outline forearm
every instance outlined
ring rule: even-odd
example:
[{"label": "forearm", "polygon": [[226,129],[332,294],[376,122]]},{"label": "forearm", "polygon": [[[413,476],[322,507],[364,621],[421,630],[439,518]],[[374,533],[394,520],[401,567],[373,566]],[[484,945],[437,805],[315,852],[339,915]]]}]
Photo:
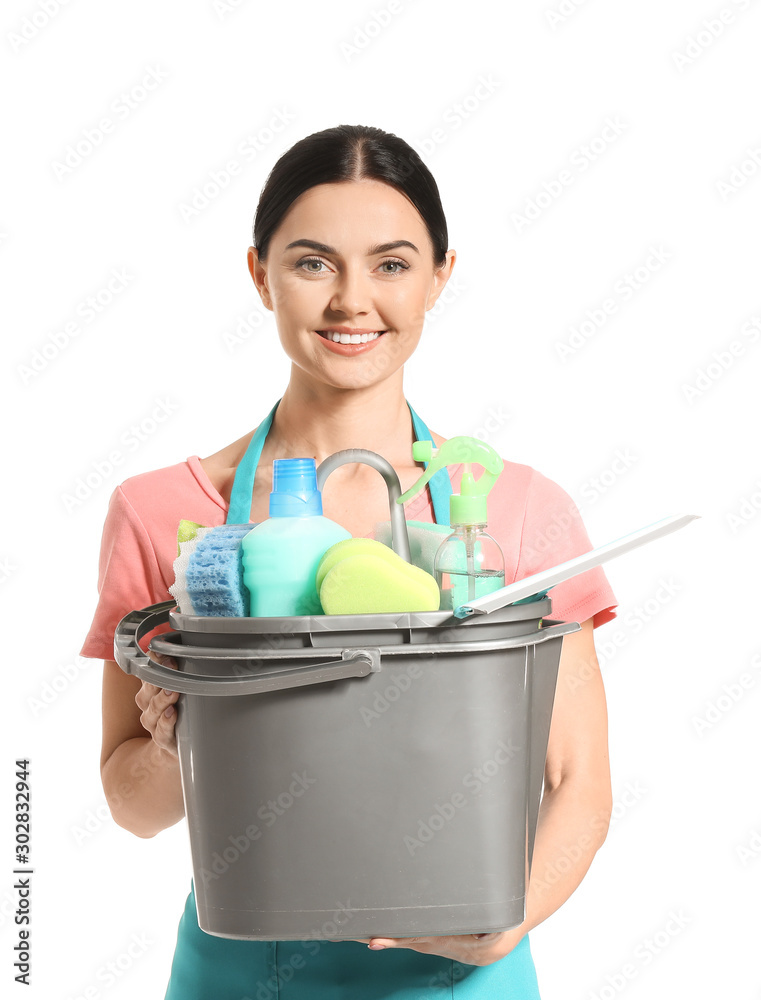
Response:
[{"label": "forearm", "polygon": [[157,746],[150,737],[138,737],[126,741],[119,745],[103,767],[102,780],[107,802],[116,823],[140,837],[153,837],[162,830],[177,823],[185,814],[178,758]]},{"label": "forearm", "polygon": [[610,799],[599,788],[581,787],[571,781],[562,781],[557,787],[545,793],[540,807],[524,921],[514,932],[516,941],[551,915],[569,898],[585,876],[597,851],[605,840],[610,818]]}]

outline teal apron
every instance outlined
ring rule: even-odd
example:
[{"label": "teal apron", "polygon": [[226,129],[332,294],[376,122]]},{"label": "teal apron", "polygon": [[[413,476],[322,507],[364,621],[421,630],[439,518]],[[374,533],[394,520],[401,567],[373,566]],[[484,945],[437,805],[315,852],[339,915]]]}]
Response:
[{"label": "teal apron", "polygon": [[[488,966],[474,966],[404,948],[371,951],[365,943],[353,941],[250,941],[217,937],[201,930],[198,925],[193,879],[179,927],[170,980],[164,1000],[390,1000],[425,1000],[436,997],[464,1000],[541,1000],[527,934],[505,958]],[[227,519],[228,524],[249,524],[256,468],[279,401],[255,432],[235,475]],[[428,485],[437,524],[449,524],[449,497],[453,491],[446,468],[433,475]],[[433,440],[425,425],[409,404],[416,440]]]}]

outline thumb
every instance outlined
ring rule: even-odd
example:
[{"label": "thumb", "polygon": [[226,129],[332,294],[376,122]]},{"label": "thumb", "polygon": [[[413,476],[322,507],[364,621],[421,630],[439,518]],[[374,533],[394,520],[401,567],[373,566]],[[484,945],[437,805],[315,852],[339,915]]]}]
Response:
[{"label": "thumb", "polygon": [[153,658],[162,665],[173,669],[177,670],[178,666],[176,660],[172,657],[166,654],[152,652]]},{"label": "thumb", "polygon": [[383,948],[395,948],[402,947],[409,948],[420,942],[426,940],[426,938],[420,937],[413,937],[400,939],[377,937],[369,939],[368,947],[375,950]]}]

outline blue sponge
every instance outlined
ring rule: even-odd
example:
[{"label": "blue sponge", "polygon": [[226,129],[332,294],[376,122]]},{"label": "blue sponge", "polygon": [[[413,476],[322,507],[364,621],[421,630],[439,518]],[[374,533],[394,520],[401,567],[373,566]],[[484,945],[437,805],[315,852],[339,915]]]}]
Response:
[{"label": "blue sponge", "polygon": [[186,587],[196,615],[203,616],[217,616],[244,617],[249,615],[249,594],[244,585],[241,555],[241,540],[253,528],[253,524],[226,524],[215,527],[201,538],[191,555],[186,574]]}]

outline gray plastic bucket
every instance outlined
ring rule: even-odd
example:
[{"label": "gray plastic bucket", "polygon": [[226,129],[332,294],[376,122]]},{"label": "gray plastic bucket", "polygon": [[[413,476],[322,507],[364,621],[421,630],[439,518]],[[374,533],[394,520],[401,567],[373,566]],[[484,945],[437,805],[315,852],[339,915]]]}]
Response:
[{"label": "gray plastic bucket", "polygon": [[[552,601],[547,597],[459,621],[448,612],[273,618],[212,618],[181,615],[172,600],[133,612],[121,621],[115,635],[115,658],[123,671],[180,693],[176,731],[200,928],[213,936],[252,940],[434,936],[507,930],[523,922],[562,639],[581,625],[548,621]],[[167,620],[174,630],[151,639],[147,656],[138,641]],[[172,655],[180,672],[156,663],[149,651]]]}]

